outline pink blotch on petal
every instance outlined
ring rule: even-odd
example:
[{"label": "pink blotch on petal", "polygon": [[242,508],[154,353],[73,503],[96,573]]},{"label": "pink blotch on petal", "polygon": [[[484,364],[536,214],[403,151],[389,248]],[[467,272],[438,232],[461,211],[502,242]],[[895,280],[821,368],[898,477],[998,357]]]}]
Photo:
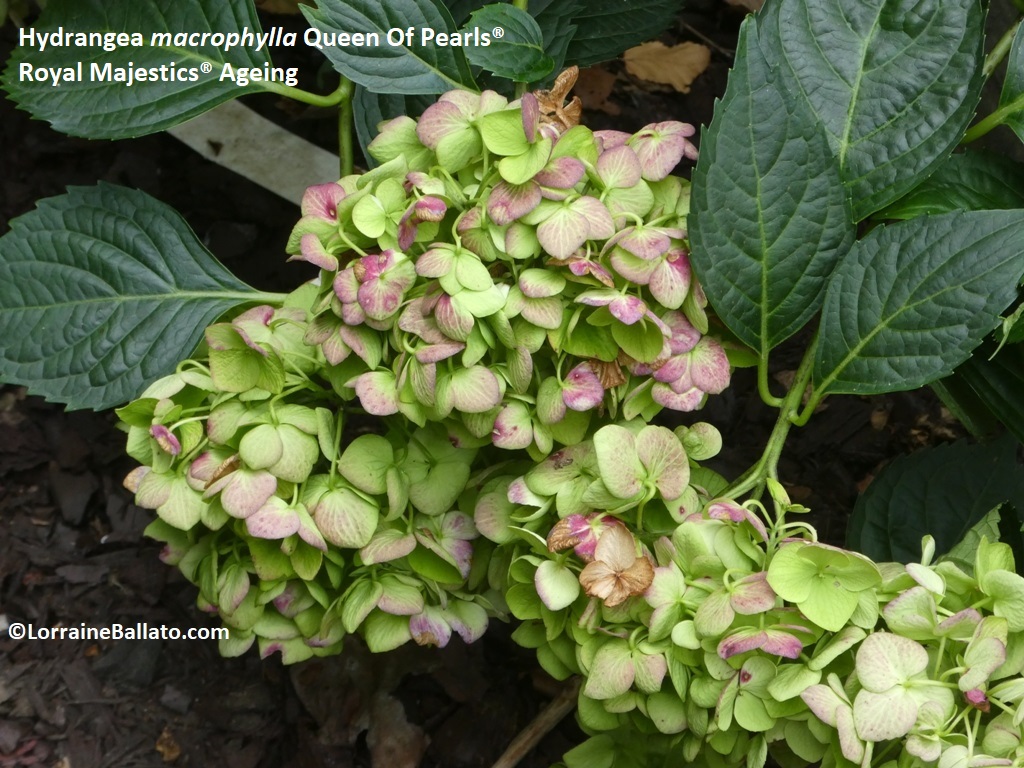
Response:
[{"label": "pink blotch on petal", "polygon": [[337,223],[337,205],[347,196],[344,190],[338,183],[333,182],[311,186],[306,189],[301,202],[301,212],[303,216],[312,215],[333,222]]},{"label": "pink blotch on petal", "polygon": [[176,456],[180,454],[181,450],[181,444],[177,437],[163,425],[153,425],[150,429],[150,433],[162,450],[171,455]]}]

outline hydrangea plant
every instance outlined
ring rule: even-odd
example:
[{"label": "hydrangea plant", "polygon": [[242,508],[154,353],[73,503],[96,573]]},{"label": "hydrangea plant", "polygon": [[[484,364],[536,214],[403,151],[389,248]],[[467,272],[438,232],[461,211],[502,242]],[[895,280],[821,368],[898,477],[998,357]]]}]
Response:
[{"label": "hydrangea plant", "polygon": [[[174,214],[142,194],[105,186],[45,201],[0,241],[1,283],[20,288],[0,315],[74,330],[64,339],[0,330],[4,374],[74,406],[133,402],[118,410],[137,467],[125,480],[138,505],[156,512],[148,533],[165,544],[162,557],[198,586],[200,606],[232,628],[221,652],[279,654],[289,663],[341,651],[346,636],[359,634],[373,651],[479,639],[491,619],[518,621],[514,636],[554,678],[582,677],[577,719],[592,737],[564,757],[567,766],[764,766],[769,754],[782,766],[987,768],[1024,762],[1024,586],[1010,544],[997,541],[999,511],[968,517],[944,504],[966,535],[959,544],[927,534],[903,564],[822,543],[787,495],[777,471],[786,436],[832,394],[870,395],[918,387],[947,376],[996,328],[999,348],[1021,342],[1017,288],[1024,274],[1024,195],[999,160],[950,150],[1004,123],[1019,131],[1024,33],[1012,30],[984,57],[982,8],[973,0],[901,6],[882,2],[852,16],[826,0],[770,0],[743,24],[728,87],[697,147],[694,126],[663,120],[631,133],[585,128],[570,69],[541,89],[559,62],[597,60],[580,39],[573,54],[569,18],[531,17],[521,3],[465,11],[476,22],[515,19],[524,37],[479,58],[448,50],[427,73],[412,49],[369,67],[345,53],[329,56],[347,79],[327,98],[283,86],[269,89],[320,105],[341,105],[343,177],[308,188],[286,250],[317,275],[289,295],[255,293],[215,262]],[[720,432],[691,414],[730,385],[733,366],[756,365],[758,395],[779,415],[759,461],[732,481],[703,466],[723,448]],[[364,141],[373,169],[351,173],[352,105],[386,118],[375,92],[385,82],[440,95],[418,118],[393,112]],[[810,325],[793,382],[777,396],[767,373],[772,350]],[[1000,109],[968,130],[983,80],[1008,55],[1010,64]],[[363,0],[322,0],[306,15],[316,29],[337,32]],[[175,121],[129,102],[117,106],[141,133]],[[83,277],[73,285],[40,280],[38,267],[68,263]],[[470,61],[517,85],[476,91]],[[454,22],[433,0],[401,0],[396,5],[430,13],[451,32]],[[227,96],[200,91],[179,94],[186,116]],[[1011,456],[977,500],[1006,501],[998,476],[1020,470]],[[940,388],[948,403],[972,425],[961,387]],[[70,125],[81,134],[116,136],[84,116]],[[111,19],[128,19],[127,5],[111,1]],[[672,171],[696,160],[691,184]],[[929,481],[948,492],[948,478],[932,472]],[[675,429],[652,422],[673,413]],[[103,326],[105,345],[88,341]]]}]

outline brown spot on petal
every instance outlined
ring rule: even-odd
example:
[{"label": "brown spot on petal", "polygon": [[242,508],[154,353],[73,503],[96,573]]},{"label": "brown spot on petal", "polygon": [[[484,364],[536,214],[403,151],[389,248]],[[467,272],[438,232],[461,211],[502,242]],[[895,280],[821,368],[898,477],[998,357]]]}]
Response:
[{"label": "brown spot on petal", "polygon": [[549,533],[547,539],[548,551],[557,552],[576,546],[581,542],[581,538],[577,535],[573,534],[571,530],[571,523],[567,518],[563,518],[556,523]]},{"label": "brown spot on petal", "polygon": [[241,460],[239,455],[235,454],[224,461],[215,469],[209,481],[205,484],[204,489],[209,489],[215,482],[241,467]]},{"label": "brown spot on petal", "polygon": [[587,362],[591,369],[598,378],[601,384],[606,390],[617,387],[625,383],[627,379],[623,373],[620,365],[616,362],[608,362],[592,359]]},{"label": "brown spot on petal", "polygon": [[582,105],[578,97],[574,97],[569,104],[565,104],[566,98],[576,82],[579,72],[578,66],[572,66],[560,73],[551,90],[539,90],[534,92],[537,99],[541,114],[540,119],[541,124],[553,126],[561,134],[579,124],[582,113]]}]

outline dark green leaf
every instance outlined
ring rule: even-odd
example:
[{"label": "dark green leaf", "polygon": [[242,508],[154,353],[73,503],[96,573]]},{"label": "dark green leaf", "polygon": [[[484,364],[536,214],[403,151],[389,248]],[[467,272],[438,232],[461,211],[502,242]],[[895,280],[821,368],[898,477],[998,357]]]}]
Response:
[{"label": "dark green leaf", "polygon": [[[1,83],[17,104],[37,118],[50,121],[55,129],[74,136],[113,139],[133,137],[164,130],[194,117],[230,99],[252,92],[279,89],[280,83],[252,83],[241,88],[232,79],[220,80],[224,64],[230,64],[236,73],[238,68],[259,67],[271,62],[266,48],[256,52],[253,46],[238,45],[227,51],[211,46],[184,48],[165,44],[150,46],[152,33],[210,32],[241,33],[244,27],[259,34],[260,23],[250,0],[148,0],[137,2],[98,0],[50,0],[35,28],[37,32],[51,32],[62,28],[66,32],[142,32],[144,47],[122,46],[111,52],[101,47],[47,46],[44,51],[25,46],[15,49]],[[92,67],[147,69],[167,66],[169,74],[171,64],[191,78],[190,69],[195,68],[196,80],[140,81],[129,86],[122,82],[93,80]],[[81,62],[83,81],[61,83],[20,81],[22,63],[37,68],[74,68]],[[200,71],[204,63],[213,66],[209,75]]]},{"label": "dark green leaf", "polygon": [[[368,0],[317,0],[316,10],[301,4],[300,8],[311,25],[324,32],[377,33],[380,37],[380,46],[348,49],[344,47],[325,47],[324,53],[338,71],[356,83],[376,92],[392,94],[437,94],[455,88],[477,89],[461,47],[440,46],[435,40],[424,40],[425,29],[447,35],[457,31],[451,16],[440,0],[391,0],[385,3]],[[389,29],[414,28],[414,34],[410,44],[389,45],[386,38]]]},{"label": "dark green leaf", "polygon": [[933,174],[902,198],[878,214],[879,219],[907,219],[926,214],[944,213],[961,209],[972,210],[987,210],[1024,208],[1024,166],[1004,156],[985,151],[969,151],[965,153],[952,155],[943,162]]},{"label": "dark green leaf", "polygon": [[942,554],[954,547],[977,522],[996,506],[1010,501],[1017,510],[1024,510],[1024,468],[1016,462],[1016,442],[1010,438],[976,445],[963,441],[924,449],[896,460],[881,472],[857,501],[848,529],[847,546],[879,561],[911,562],[921,558],[921,537],[930,533],[936,540],[936,554]]},{"label": "dark green leaf", "polygon": [[694,173],[690,225],[693,264],[716,312],[739,339],[763,355],[802,327],[821,306],[827,280],[838,260],[853,244],[854,228],[839,168],[822,130],[804,104],[787,98],[773,81],[759,46],[754,18],[750,17],[742,24],[736,61],[723,100],[717,105],[713,121],[702,137],[700,158]]},{"label": "dark green leaf", "polygon": [[[472,31],[474,27],[490,35],[490,44],[486,46],[471,46],[466,49],[466,55],[470,62],[495,74],[519,82],[534,82],[550,74],[554,66],[554,60],[544,52],[544,42],[539,25],[530,14],[509,4],[498,3],[485,6],[473,12],[465,27],[466,31]],[[503,33],[499,38],[495,31],[500,28]]]},{"label": "dark green leaf", "polygon": [[406,115],[416,118],[435,100],[430,96],[375,93],[361,86],[356,86],[353,99],[354,122],[357,136],[367,168],[373,168],[378,164],[367,151],[367,146],[377,136],[379,124],[402,115]]},{"label": "dark green leaf", "polygon": [[943,214],[878,227],[856,245],[842,262],[830,282],[824,305],[814,374],[816,391],[870,394],[911,389],[941,378],[957,367],[997,324],[999,314],[1016,298],[1016,287],[1024,271],[1024,211],[986,211]]},{"label": "dark green leaf", "polygon": [[1016,109],[1005,123],[1012,128],[1019,138],[1024,142],[1024,23],[1018,29],[1013,41],[1007,62],[1006,76],[1000,98],[1000,107],[1015,105]]},{"label": "dark green leaf", "polygon": [[790,91],[803,97],[825,127],[833,150],[840,159],[845,182],[850,186],[856,218],[862,219],[896,200],[926,177],[958,143],[973,116],[982,85],[983,19],[981,4],[975,0],[866,0],[851,3],[844,0],[784,0],[766,7],[761,29],[766,55],[780,71]]},{"label": "dark green leaf", "polygon": [[559,73],[563,68],[569,46],[578,28],[574,21],[575,14],[585,6],[573,0],[535,0],[528,5],[530,11],[541,28],[545,51],[553,60],[553,74]]},{"label": "dark green leaf", "polygon": [[143,193],[103,183],[97,187],[70,188],[67,194],[39,201],[37,209],[13,220],[10,232],[0,239],[0,381],[28,386],[31,392],[76,408],[106,408],[133,399],[148,383],[166,374],[193,351],[208,323],[235,306],[262,298],[228,272],[199,242],[182,218],[169,207]]},{"label": "dark green leaf", "polygon": [[572,19],[577,26],[577,30],[568,47],[565,64],[583,67],[614,58],[630,47],[654,38],[670,26],[683,6],[683,0],[591,0],[583,5],[583,10]]},{"label": "dark green leaf", "polygon": [[956,371],[951,378],[963,381],[976,395],[990,412],[1024,444],[1024,361],[1024,344],[1011,344],[1006,346],[993,359],[987,359],[986,351],[991,351],[991,346],[987,345]]}]

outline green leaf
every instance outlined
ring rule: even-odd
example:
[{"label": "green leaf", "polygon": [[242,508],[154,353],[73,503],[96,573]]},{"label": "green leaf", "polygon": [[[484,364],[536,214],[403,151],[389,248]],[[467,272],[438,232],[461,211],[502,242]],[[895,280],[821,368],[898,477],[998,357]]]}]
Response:
[{"label": "green leaf", "polygon": [[854,246],[831,279],[824,305],[814,373],[816,391],[870,394],[911,389],[941,378],[957,367],[997,324],[998,316],[1016,296],[1016,287],[1024,270],[1024,211],[993,211],[944,214],[877,228]]},{"label": "green leaf", "polygon": [[[16,49],[0,82],[20,108],[52,124],[56,130],[75,136],[112,139],[134,137],[163,130],[192,118],[228,100],[249,93],[280,90],[280,83],[254,82],[241,87],[232,79],[220,80],[224,64],[230,64],[236,74],[239,68],[262,67],[271,62],[266,48],[256,51],[254,46],[238,45],[226,51],[213,46],[183,47],[150,38],[153,33],[209,32],[230,34],[242,32],[244,26],[258,35],[262,29],[251,0],[150,0],[146,2],[110,2],[106,0],[50,0],[35,27],[36,32],[142,32],[143,47],[119,46],[112,52],[101,47],[47,46],[43,51],[25,45]],[[93,66],[102,71],[109,63],[112,73],[119,68],[147,69],[173,64],[187,79],[137,81],[131,85],[93,77]],[[31,64],[33,68],[76,68],[81,61],[83,81],[65,82],[54,88],[52,81],[32,82],[19,80],[21,64]],[[213,68],[208,75],[200,69],[206,64]]]},{"label": "green leaf", "polygon": [[682,0],[590,0],[572,20],[577,26],[577,31],[569,44],[564,64],[583,67],[614,58],[627,49],[657,36],[671,25],[683,6]]},{"label": "green leaf", "polygon": [[[991,359],[986,353],[995,345],[987,344],[963,365],[959,367],[951,378],[944,379],[943,383],[951,381],[961,381],[974,393],[985,409],[1000,421],[1019,441],[1024,442],[1024,399],[1019,394],[1024,391],[1024,344],[1016,343],[1007,346]],[[1022,326],[1019,322],[1016,329]]]},{"label": "green leaf", "polygon": [[170,371],[194,350],[207,324],[239,304],[260,300],[261,296],[228,272],[200,243],[177,212],[144,193],[102,183],[96,187],[71,187],[67,194],[39,201],[37,209],[13,220],[10,232],[0,239],[0,380],[28,386],[31,392],[76,408],[105,409],[131,400],[150,383]]},{"label": "green leaf", "polygon": [[[471,46],[466,49],[466,55],[471,64],[481,67],[497,75],[520,82],[532,82],[540,80],[552,72],[554,65],[553,59],[544,52],[542,32],[537,22],[529,13],[509,4],[498,3],[485,6],[473,12],[465,26],[466,31],[471,31],[474,27],[491,35],[490,46]],[[498,28],[503,29],[503,36],[497,37],[493,32]]]},{"label": "green leaf", "polygon": [[1024,208],[1024,166],[1004,156],[985,151],[970,151],[949,156],[935,172],[907,194],[877,216],[882,219],[909,219],[920,215],[950,212],[961,209],[972,210],[984,210]]},{"label": "green leaf", "polygon": [[754,17],[748,17],[741,29],[737,57],[724,98],[717,106],[712,124],[702,138],[700,158],[694,176],[689,224],[693,250],[690,257],[712,305],[731,330],[746,344],[766,356],[770,349],[800,329],[821,306],[827,281],[836,264],[853,243],[854,229],[838,166],[822,130],[806,106],[783,93],[775,83],[760,49]]},{"label": "green leaf", "polygon": [[[847,546],[879,561],[915,562],[921,558],[921,538],[929,533],[935,538],[938,555],[950,551],[995,507],[1007,501],[1024,511],[1024,469],[1016,463],[1016,443],[1011,439],[1004,438],[994,442],[972,445],[964,441],[927,448],[897,459],[880,473],[857,501],[848,529]],[[968,561],[973,567],[973,556]]]},{"label": "green leaf", "polygon": [[851,4],[838,0],[785,0],[767,7],[759,22],[772,68],[777,66],[790,92],[802,96],[824,126],[852,196],[855,218],[861,219],[893,202],[930,174],[958,143],[974,114],[982,84],[983,36],[984,22],[981,4],[973,0],[874,0]]},{"label": "green leaf", "polygon": [[1014,105],[1016,109],[1005,122],[1016,134],[1024,142],[1024,23],[1017,29],[1007,61],[1006,76],[1000,98],[999,104],[1000,108]]},{"label": "green leaf", "polygon": [[[323,52],[339,72],[356,83],[373,91],[395,94],[436,94],[454,88],[477,89],[461,48],[438,45],[435,40],[425,40],[425,33],[431,30],[439,34],[451,34],[457,30],[445,6],[436,0],[396,0],[383,3],[366,0],[317,0],[317,9],[299,6],[310,25],[324,32],[377,33],[380,39],[380,46],[349,49],[338,46],[325,46]],[[388,30],[414,28],[412,39],[399,45],[387,44]]]}]

